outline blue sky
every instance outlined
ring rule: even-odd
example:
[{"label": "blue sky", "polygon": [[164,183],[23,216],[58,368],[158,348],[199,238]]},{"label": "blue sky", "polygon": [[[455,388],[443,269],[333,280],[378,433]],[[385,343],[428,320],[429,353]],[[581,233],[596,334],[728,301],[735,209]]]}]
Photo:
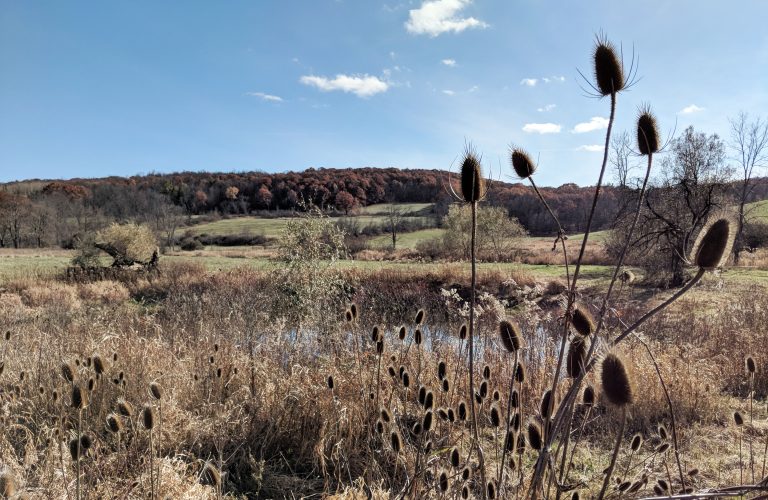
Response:
[{"label": "blue sky", "polygon": [[639,56],[639,83],[619,97],[616,129],[630,129],[639,104],[650,102],[665,132],[693,125],[699,130],[728,136],[728,120],[741,110],[768,117],[768,1],[651,1],[635,3],[613,1],[455,0],[149,1],[0,1],[0,180],[87,177],[187,170],[228,171],[262,170],[271,172],[320,167],[356,167],[449,168],[467,139],[477,147],[495,177],[510,175],[505,151],[512,142],[540,157],[539,184],[595,183],[609,102],[583,96],[577,68],[589,76],[594,34],[602,29],[626,54]]}]

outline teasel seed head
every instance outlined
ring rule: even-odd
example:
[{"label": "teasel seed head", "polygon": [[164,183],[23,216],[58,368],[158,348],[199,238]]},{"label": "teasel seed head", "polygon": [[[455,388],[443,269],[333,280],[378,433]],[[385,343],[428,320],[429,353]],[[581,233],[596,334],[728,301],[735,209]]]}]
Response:
[{"label": "teasel seed head", "polygon": [[630,487],[632,483],[629,481],[623,481],[625,482],[621,482],[618,487],[618,491],[623,492],[627,491]]},{"label": "teasel seed head", "polygon": [[122,418],[118,414],[114,413],[110,413],[107,417],[106,422],[107,429],[112,433],[117,434],[122,430],[123,426]]},{"label": "teasel seed head", "polygon": [[527,440],[533,450],[541,450],[543,443],[541,428],[538,423],[532,421],[528,423],[527,432]]},{"label": "teasel seed head", "polygon": [[424,431],[424,432],[428,432],[431,430],[433,421],[433,412],[431,411],[427,411],[424,416],[422,422],[422,427]]},{"label": "teasel seed head", "polygon": [[402,445],[402,441],[399,433],[394,429],[391,433],[390,438],[392,448],[395,453],[399,453],[401,449]]},{"label": "teasel seed head", "polygon": [[670,447],[670,443],[663,443],[658,446],[657,447],[655,451],[660,454],[663,453],[665,453]]},{"label": "teasel seed head", "polygon": [[525,434],[521,432],[521,433],[518,434],[517,441],[517,453],[520,454],[524,453],[527,445],[526,442]]},{"label": "teasel seed head", "polygon": [[421,330],[417,328],[414,332],[414,341],[416,345],[421,345],[422,341],[422,332]]},{"label": "teasel seed head", "polygon": [[448,489],[449,485],[447,472],[443,470],[441,470],[438,480],[439,487],[441,492],[445,493]]},{"label": "teasel seed head", "polygon": [[332,375],[329,375],[327,378],[327,387],[331,390],[333,390],[335,385],[334,379]]},{"label": "teasel seed head", "polygon": [[748,356],[745,361],[745,363],[746,369],[749,374],[754,374],[756,371],[756,364],[754,359],[752,356]]},{"label": "teasel seed head", "polygon": [[492,394],[492,399],[497,402],[500,401],[500,394],[499,390],[494,390]]},{"label": "teasel seed head", "polygon": [[490,366],[486,364],[485,366],[484,364],[482,375],[483,375],[483,379],[487,380],[490,379],[491,371]]},{"label": "teasel seed head", "polygon": [[92,446],[93,445],[93,441],[90,435],[86,433],[87,434],[82,434],[80,437],[80,444],[81,448],[87,452]]},{"label": "teasel seed head", "polygon": [[454,409],[449,407],[447,411],[448,415],[448,419],[451,423],[455,422],[456,418],[456,417]]},{"label": "teasel seed head", "polygon": [[744,419],[741,413],[737,411],[735,411],[733,416],[736,426],[743,426],[744,424]]},{"label": "teasel seed head", "polygon": [[72,383],[75,381],[76,371],[72,364],[68,362],[63,362],[61,366],[61,375],[67,382]]},{"label": "teasel seed head", "polygon": [[521,415],[518,411],[512,416],[511,421],[511,426],[514,431],[517,432],[520,430],[521,426]]},{"label": "teasel seed head", "polygon": [[395,370],[393,366],[389,365],[387,369],[388,373],[390,377],[394,378],[397,376],[397,372]]},{"label": "teasel seed head", "polygon": [[404,371],[402,377],[402,381],[404,388],[409,388],[410,384],[410,380],[409,373],[406,371]]},{"label": "teasel seed head", "polygon": [[437,411],[437,413],[440,419],[445,421],[448,420],[448,413],[446,409],[441,407]]},{"label": "teasel seed head", "polygon": [[639,432],[633,436],[631,443],[631,449],[633,452],[637,452],[640,448],[642,446],[643,440],[642,436]]},{"label": "teasel seed head", "polygon": [[670,490],[669,485],[666,480],[662,479],[658,479],[657,483],[663,493]]},{"label": "teasel seed head", "polygon": [[517,176],[521,179],[526,179],[533,175],[536,169],[536,166],[528,153],[522,149],[518,148],[512,148],[510,152],[510,158],[511,164]]},{"label": "teasel seed head", "polygon": [[540,414],[542,419],[546,420],[551,414],[550,409],[550,405],[553,411],[555,407],[555,403],[552,399],[552,390],[547,390],[544,394],[541,400],[540,405]]},{"label": "teasel seed head", "polygon": [[490,415],[491,423],[493,427],[499,427],[501,423],[501,413],[497,404],[494,403],[490,409]]},{"label": "teasel seed head", "polygon": [[502,320],[499,325],[499,333],[502,344],[509,353],[515,353],[521,346],[521,335],[517,325],[507,320]]},{"label": "teasel seed head", "polygon": [[151,431],[154,427],[155,419],[154,409],[149,405],[145,405],[142,410],[142,421],[144,428]]},{"label": "teasel seed head", "polygon": [[442,382],[442,386],[443,392],[449,392],[450,388],[450,383],[448,379],[446,377]]},{"label": "teasel seed head", "polygon": [[350,311],[352,315],[353,319],[353,320],[357,320],[358,316],[358,308],[356,304],[356,303],[353,302],[350,306]]},{"label": "teasel seed head", "polygon": [[71,398],[71,404],[72,408],[80,410],[86,408],[89,402],[88,395],[88,391],[78,384],[74,384],[72,389]]},{"label": "teasel seed head", "polygon": [[472,470],[469,466],[465,466],[461,471],[461,477],[462,481],[466,482],[467,481],[472,477]]},{"label": "teasel seed head", "polygon": [[509,430],[505,435],[504,446],[507,452],[511,452],[514,450],[515,442],[515,433],[513,430]]},{"label": "teasel seed head", "polygon": [[419,309],[416,314],[415,319],[415,324],[416,326],[420,326],[422,325],[425,318],[425,313],[423,309]]},{"label": "teasel seed head", "polygon": [[80,440],[76,438],[70,440],[68,445],[72,461],[76,462],[80,460],[84,454],[84,451],[81,446]]},{"label": "teasel seed head", "polygon": [[378,325],[377,325],[373,327],[373,328],[371,336],[372,341],[375,343],[379,342],[382,338],[382,335],[380,329]]},{"label": "teasel seed head", "polygon": [[386,408],[382,408],[380,414],[381,412],[381,418],[384,422],[389,423],[393,420],[392,418],[392,414],[390,410]]},{"label": "teasel seed head", "polygon": [[200,483],[206,486],[210,486],[217,489],[221,486],[221,474],[217,467],[212,464],[208,462],[204,465],[200,478]]},{"label": "teasel seed head", "polygon": [[433,408],[434,404],[434,395],[432,391],[428,390],[425,396],[425,400],[424,407],[428,410]]},{"label": "teasel seed head", "polygon": [[580,376],[584,369],[587,351],[586,344],[584,338],[576,337],[571,341],[566,361],[566,365],[568,376],[574,379]]},{"label": "teasel seed head", "polygon": [[571,500],[580,500],[580,495],[578,491],[574,491],[571,497]]},{"label": "teasel seed head", "polygon": [[617,406],[622,407],[633,403],[633,395],[630,381],[625,368],[620,359],[614,354],[610,352],[603,360],[601,374],[602,389],[608,401]]},{"label": "teasel seed head", "polygon": [[398,333],[398,337],[401,341],[405,339],[406,335],[406,330],[405,326],[401,326]]},{"label": "teasel seed head", "polygon": [[489,480],[491,481],[488,481],[486,489],[487,493],[487,498],[490,500],[495,500],[496,496],[496,489],[495,484],[493,480]]},{"label": "teasel seed head", "polygon": [[353,321],[353,317],[351,312],[350,310],[346,310],[345,313],[345,321],[349,323],[350,323]]},{"label": "teasel seed head", "polygon": [[464,158],[460,169],[461,181],[461,195],[464,201],[468,203],[474,203],[480,201],[485,194],[485,180],[483,177],[481,163],[474,152],[472,147],[468,146],[464,153]]},{"label": "teasel seed head", "polygon": [[376,349],[377,355],[381,356],[383,354],[384,350],[384,341],[382,340],[378,340],[380,341],[376,342]]},{"label": "teasel seed head", "polygon": [[467,406],[466,402],[463,400],[459,402],[458,409],[458,417],[460,421],[465,421],[467,418]]},{"label": "teasel seed head", "polygon": [[655,153],[659,150],[660,144],[658,127],[656,119],[649,106],[645,106],[640,109],[638,117],[636,130],[638,149],[642,155],[647,155]]},{"label": "teasel seed head", "polygon": [[484,399],[487,397],[488,393],[488,382],[489,381],[485,380],[481,383],[480,388],[479,396]]},{"label": "teasel seed head", "polygon": [[384,424],[381,419],[377,419],[375,425],[375,429],[378,434],[383,434],[384,428]]},{"label": "teasel seed head", "polygon": [[660,439],[665,440],[668,438],[668,434],[667,430],[665,426],[660,424],[657,429]]},{"label": "teasel seed head", "polygon": [[133,409],[130,403],[125,400],[121,398],[117,402],[118,413],[122,416],[129,418],[131,418],[133,414]]},{"label": "teasel seed head", "polygon": [[450,460],[452,467],[457,468],[459,467],[460,463],[460,456],[459,451],[457,447],[453,447],[450,453]]},{"label": "teasel seed head", "polygon": [[699,474],[699,470],[698,468],[694,468],[688,472],[689,477],[694,477],[698,475]]},{"label": "teasel seed head", "polygon": [[469,498],[469,487],[466,485],[462,486],[461,495],[462,500],[465,500]]},{"label": "teasel seed head", "polygon": [[593,53],[594,73],[596,83],[595,87],[602,96],[607,96],[617,93],[625,88],[626,84],[623,70],[623,66],[613,44],[603,37],[598,37]]},{"label": "teasel seed head", "polygon": [[664,492],[660,486],[656,485],[654,485],[653,490],[657,497],[658,496],[662,496]]},{"label": "teasel seed head", "polygon": [[517,369],[515,375],[515,379],[517,382],[521,384],[525,382],[525,367],[523,363],[519,362],[517,366]]},{"label": "teasel seed head", "polygon": [[586,407],[590,407],[594,406],[595,402],[595,392],[594,388],[589,384],[585,389],[582,396],[582,404]]},{"label": "teasel seed head", "polygon": [[16,494],[17,487],[15,479],[10,470],[3,470],[0,474],[0,498],[9,499]]},{"label": "teasel seed head", "polygon": [[419,436],[422,432],[422,427],[421,422],[415,422],[411,428],[411,434],[414,436]]},{"label": "teasel seed head", "polygon": [[447,372],[446,365],[445,361],[440,360],[438,364],[437,375],[438,379],[442,381],[443,380],[445,379],[446,373]]},{"label": "teasel seed head", "polygon": [[459,338],[462,340],[466,340],[468,331],[468,328],[466,324],[464,324],[460,327],[459,334]]},{"label": "teasel seed head", "polygon": [[696,266],[707,271],[711,271],[723,266],[727,260],[732,248],[736,234],[737,225],[730,215],[721,214],[711,217],[710,219],[701,230],[693,247],[692,260]]},{"label": "teasel seed head", "polygon": [[517,390],[518,389],[514,389],[510,397],[510,404],[511,408],[518,408],[519,406],[519,394]]},{"label": "teasel seed head", "polygon": [[573,312],[572,320],[571,322],[576,332],[583,336],[587,336],[593,333],[595,329],[595,324],[593,319],[587,308],[577,306]]},{"label": "teasel seed head", "polygon": [[425,386],[423,386],[423,385],[419,387],[419,389],[417,397],[418,403],[422,406],[426,405],[425,404],[427,390]]}]

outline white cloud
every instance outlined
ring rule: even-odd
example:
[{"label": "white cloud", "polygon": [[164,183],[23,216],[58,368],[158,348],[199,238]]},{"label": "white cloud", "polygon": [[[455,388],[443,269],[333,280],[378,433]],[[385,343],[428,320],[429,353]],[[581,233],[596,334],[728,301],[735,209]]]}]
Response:
[{"label": "white cloud", "polygon": [[521,80],[520,84],[523,85],[531,87],[537,86],[538,80],[534,78],[526,78],[522,80]]},{"label": "white cloud", "polygon": [[447,95],[451,96],[455,95],[455,91],[451,90],[443,90],[442,92]]},{"label": "white cloud", "polygon": [[693,104],[692,104],[688,106],[679,111],[679,114],[692,114],[698,112],[704,111],[706,109]]},{"label": "white cloud", "polygon": [[598,152],[603,152],[604,150],[604,146],[602,145],[582,145],[577,148],[577,151]]},{"label": "white cloud", "polygon": [[283,99],[279,96],[267,94],[262,92],[248,92],[247,95],[259,98],[265,101],[276,102],[283,102]]},{"label": "white cloud", "polygon": [[471,4],[472,0],[425,0],[420,7],[409,11],[409,18],[405,24],[407,31],[413,34],[426,34],[432,37],[448,32],[458,33],[470,28],[485,28],[489,25],[484,22],[473,17],[462,18],[456,15],[468,5]]},{"label": "white cloud", "polygon": [[528,123],[523,126],[522,131],[529,133],[548,134],[559,133],[561,130],[562,126],[557,124],[551,123]]},{"label": "white cloud", "polygon": [[548,112],[556,108],[556,104],[548,104],[544,106],[537,109],[538,112]]},{"label": "white cloud", "polygon": [[572,133],[584,133],[602,129],[606,129],[608,127],[609,119],[602,117],[592,117],[589,122],[585,122],[579,123],[572,129]]},{"label": "white cloud", "polygon": [[301,77],[300,82],[306,85],[313,86],[322,91],[334,91],[339,90],[348,93],[353,93],[359,97],[369,97],[382,92],[386,92],[389,88],[389,84],[374,76],[370,76],[366,74],[360,75],[350,75],[338,74],[335,78],[331,79],[324,77],[310,75]]},{"label": "white cloud", "polygon": [[440,61],[442,64],[450,67],[454,67],[456,65],[456,61],[453,59],[444,59]]},{"label": "white cloud", "polygon": [[479,88],[477,85],[475,85],[468,89],[469,94],[470,93],[476,92]]}]

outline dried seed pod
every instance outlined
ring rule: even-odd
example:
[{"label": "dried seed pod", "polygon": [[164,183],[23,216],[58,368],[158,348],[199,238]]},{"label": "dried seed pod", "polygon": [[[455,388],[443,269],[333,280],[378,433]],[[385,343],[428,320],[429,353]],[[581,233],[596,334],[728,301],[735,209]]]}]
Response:
[{"label": "dried seed pod", "polygon": [[490,412],[490,416],[491,422],[493,427],[499,427],[501,423],[501,413],[497,404],[494,403],[491,407]]},{"label": "dried seed pod", "polygon": [[327,378],[327,385],[329,389],[333,390],[335,385],[334,379],[332,375],[329,375]]},{"label": "dried seed pod", "polygon": [[526,442],[525,435],[524,433],[520,433],[519,435],[518,433],[517,444],[517,453],[520,454],[524,453],[526,448]]},{"label": "dried seed pod", "polygon": [[415,319],[415,325],[419,326],[422,325],[425,317],[425,313],[423,309],[419,309],[416,314]]},{"label": "dried seed pod", "polygon": [[438,379],[442,381],[446,376],[446,364],[445,362],[441,360],[438,364],[437,375]]},{"label": "dried seed pod", "polygon": [[94,370],[97,375],[102,375],[105,371],[106,370],[104,362],[101,357],[97,354],[93,356],[93,364]]},{"label": "dried seed pod", "polygon": [[129,418],[131,418],[133,414],[133,409],[130,403],[121,398],[117,400],[118,413],[122,416]]},{"label": "dried seed pod", "polygon": [[517,369],[515,373],[515,379],[517,382],[521,384],[525,382],[525,368],[523,363],[519,362],[517,366]]},{"label": "dried seed pod", "polygon": [[725,263],[729,255],[733,245],[736,233],[736,225],[730,216],[723,215],[713,217],[707,222],[700,232],[694,245],[691,260],[701,269],[710,271],[722,267]]},{"label": "dried seed pod", "polygon": [[465,324],[464,324],[460,327],[459,334],[459,338],[462,340],[466,340],[468,331],[467,325]]},{"label": "dried seed pod", "polygon": [[352,315],[354,320],[356,320],[358,317],[358,308],[356,304],[354,303],[353,302],[350,306],[350,311]]},{"label": "dried seed pod", "polygon": [[660,454],[663,453],[664,453],[670,448],[670,444],[668,443],[663,443],[658,446],[657,446],[655,451]]},{"label": "dried seed pod", "polygon": [[643,442],[643,438],[641,434],[638,433],[633,436],[631,443],[631,449],[633,452],[637,452],[640,448],[641,447]]},{"label": "dried seed pod", "polygon": [[586,344],[583,338],[577,337],[571,341],[566,360],[566,366],[569,377],[574,378],[578,378],[584,370],[585,361],[587,352]]},{"label": "dried seed pod", "polygon": [[375,343],[379,342],[382,338],[382,334],[380,330],[378,325],[376,325],[375,327],[374,325],[371,335],[371,340]]},{"label": "dried seed pod", "polygon": [[655,153],[659,150],[660,141],[659,140],[659,133],[656,119],[649,106],[644,106],[640,110],[637,122],[636,130],[638,149],[642,155],[647,155]]},{"label": "dried seed pod", "polygon": [[432,391],[431,390],[426,393],[425,397],[424,408],[428,410],[433,408],[434,404],[434,395]]},{"label": "dried seed pod", "polygon": [[519,408],[519,394],[516,388],[512,392],[510,399],[510,404],[511,408]]},{"label": "dried seed pod", "polygon": [[470,467],[466,466],[462,469],[461,473],[461,477],[462,481],[468,481],[472,476],[472,471]]},{"label": "dried seed pod", "polygon": [[485,179],[483,178],[481,164],[471,147],[467,147],[464,156],[460,170],[461,178],[461,195],[464,201],[468,203],[474,203],[480,201],[485,194]]},{"label": "dried seed pod", "polygon": [[439,475],[438,480],[438,484],[441,492],[445,493],[448,489],[449,485],[448,478],[446,471],[442,470]]},{"label": "dried seed pod", "polygon": [[72,383],[75,381],[76,371],[72,364],[68,362],[64,362],[61,366],[61,375],[67,382]]},{"label": "dried seed pod", "polygon": [[547,390],[544,394],[541,400],[540,405],[540,413],[541,417],[545,420],[549,418],[551,414],[551,410],[554,410],[555,405],[555,401],[552,400],[552,390]]},{"label": "dried seed pod", "polygon": [[528,153],[520,148],[512,148],[510,152],[510,159],[513,169],[518,177],[522,179],[528,178],[533,175],[536,169],[536,166]]},{"label": "dried seed pod", "polygon": [[465,421],[467,418],[467,406],[466,402],[462,400],[459,404],[458,407],[458,416],[460,421]]},{"label": "dried seed pod", "polygon": [[543,442],[541,429],[538,423],[531,421],[528,425],[527,431],[528,441],[532,449],[537,450],[542,450]]},{"label": "dried seed pod", "polygon": [[602,362],[601,379],[603,391],[608,401],[615,405],[621,407],[633,403],[633,395],[629,378],[622,362],[615,354],[609,353]]},{"label": "dried seed pod", "polygon": [[72,389],[71,398],[71,404],[72,408],[76,409],[81,410],[87,407],[89,402],[88,391],[86,390],[78,384],[75,384]]},{"label": "dried seed pod", "polygon": [[612,43],[603,37],[598,37],[593,53],[593,58],[595,82],[595,89],[603,96],[609,96],[619,92],[626,87],[626,83],[623,70],[623,66]]},{"label": "dried seed pod", "polygon": [[583,307],[576,307],[573,313],[571,323],[574,328],[579,335],[587,336],[593,333],[595,329],[595,324],[593,319],[586,307],[582,306]]},{"label": "dried seed pod", "polygon": [[745,363],[746,369],[749,374],[754,374],[756,371],[756,364],[754,359],[752,356],[748,356],[745,361]]},{"label": "dried seed pod", "polygon": [[118,414],[110,413],[107,417],[106,422],[106,426],[109,431],[115,434],[119,433],[122,430],[123,426],[122,418]]},{"label": "dried seed pod", "polygon": [[402,439],[397,431],[393,430],[390,435],[390,439],[392,448],[395,453],[399,453],[401,449],[402,445]]},{"label": "dried seed pod", "polygon": [[451,464],[454,468],[458,468],[460,463],[460,457],[459,452],[457,447],[453,447],[450,453],[450,460]]},{"label": "dried seed pod", "polygon": [[443,392],[449,392],[450,388],[450,384],[448,379],[447,378],[443,380],[442,384],[442,388]]},{"label": "dried seed pod", "polygon": [[666,440],[668,437],[668,433],[665,426],[663,425],[659,425],[657,430],[658,430],[659,437],[663,440]]},{"label": "dried seed pod", "polygon": [[496,496],[496,490],[495,483],[492,481],[488,481],[486,488],[487,498],[490,500],[495,500]]},{"label": "dried seed pod", "polygon": [[72,460],[76,462],[82,458],[84,450],[82,450],[81,444],[79,439],[76,438],[69,441],[69,449]]},{"label": "dried seed pod", "polygon": [[216,467],[208,461],[203,468],[200,478],[200,483],[206,486],[210,486],[217,489],[221,486],[221,474],[217,467]]},{"label": "dried seed pod", "polygon": [[405,326],[401,326],[398,333],[398,337],[401,341],[405,339],[406,335],[406,330]]},{"label": "dried seed pod", "polygon": [[740,412],[736,411],[733,416],[736,426],[743,426],[744,424],[744,420],[742,415]]},{"label": "dried seed pod", "polygon": [[402,381],[404,388],[409,388],[410,384],[410,380],[409,373],[406,371],[404,371],[402,377]]},{"label": "dried seed pod", "polygon": [[490,366],[486,364],[483,368],[483,377],[485,380],[489,380],[491,375],[491,371]]},{"label": "dried seed pod", "polygon": [[389,423],[393,420],[391,411],[390,410],[386,408],[382,408],[381,411],[381,417],[384,422]]},{"label": "dried seed pod", "polygon": [[433,421],[433,412],[431,411],[427,411],[424,416],[422,422],[422,427],[424,431],[424,432],[428,432],[431,430]]},{"label": "dried seed pod", "polygon": [[153,430],[155,420],[155,416],[153,408],[149,405],[145,405],[142,410],[142,422],[145,429],[149,430]]},{"label": "dried seed pod", "polygon": [[414,343],[417,345],[421,345],[423,339],[422,338],[422,332],[419,328],[414,331]]}]

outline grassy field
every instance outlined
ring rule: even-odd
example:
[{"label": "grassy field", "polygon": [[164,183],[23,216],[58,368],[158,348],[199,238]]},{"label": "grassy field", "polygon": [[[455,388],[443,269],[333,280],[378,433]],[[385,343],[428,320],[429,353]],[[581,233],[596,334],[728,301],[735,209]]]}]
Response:
[{"label": "grassy field", "polygon": [[763,200],[745,205],[745,211],[749,220],[761,222],[768,223],[768,200]]}]

